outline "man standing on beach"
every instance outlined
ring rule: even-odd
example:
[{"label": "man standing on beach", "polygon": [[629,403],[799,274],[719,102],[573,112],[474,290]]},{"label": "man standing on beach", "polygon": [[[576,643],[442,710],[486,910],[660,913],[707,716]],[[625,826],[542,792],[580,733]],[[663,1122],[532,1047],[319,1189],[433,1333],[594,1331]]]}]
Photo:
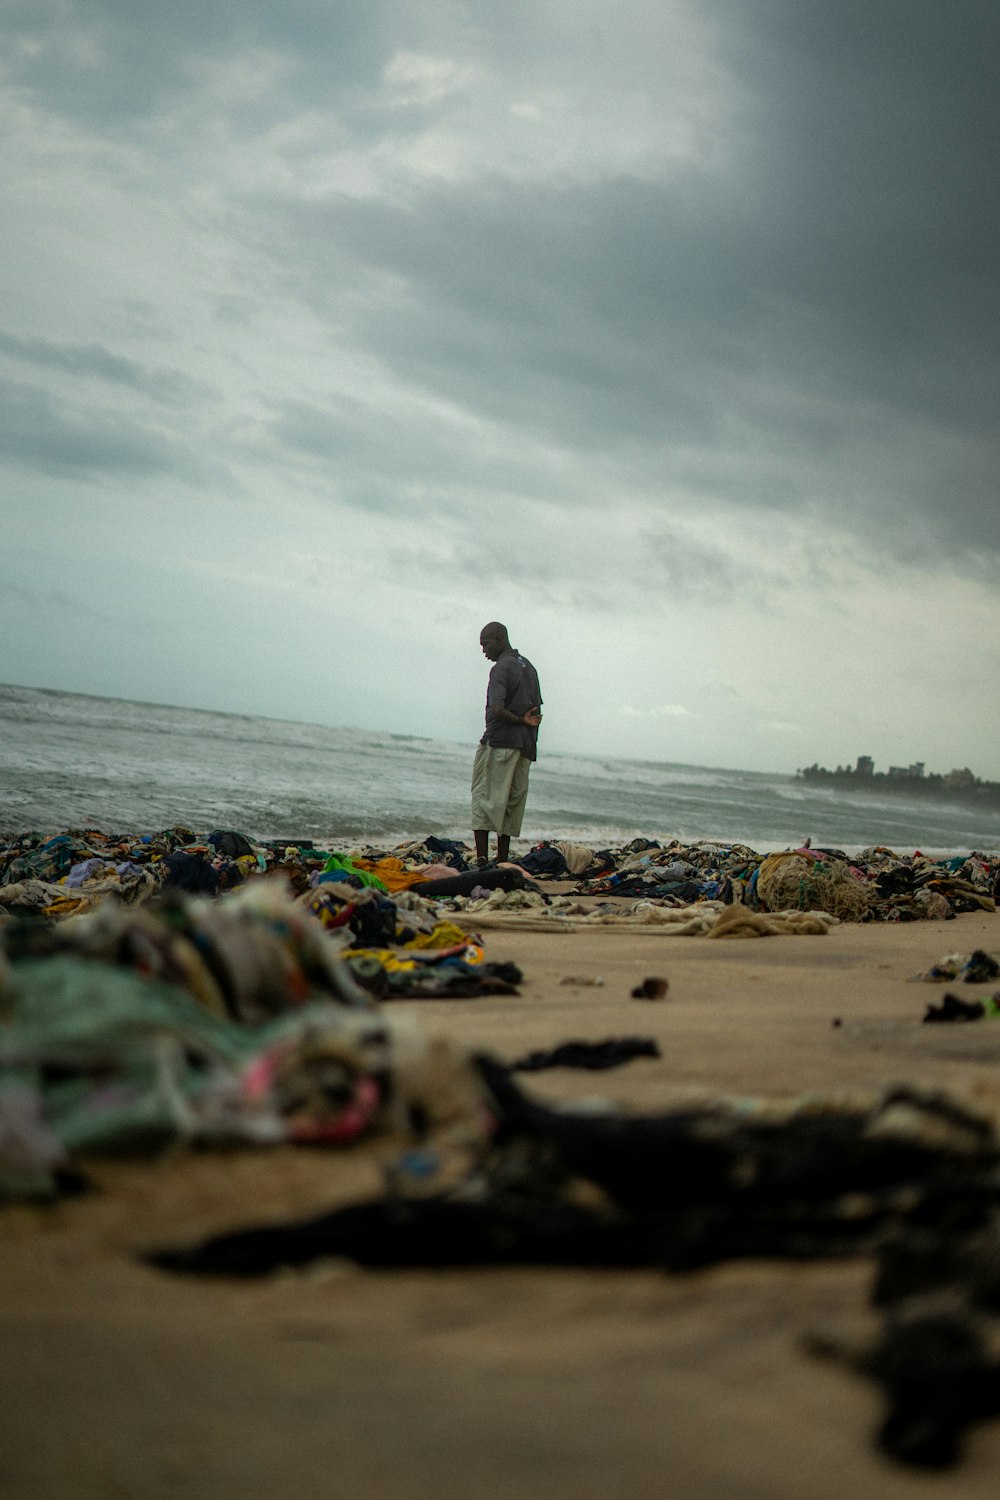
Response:
[{"label": "man standing on beach", "polygon": [[472,778],[472,816],[477,862],[480,867],[488,861],[489,831],[497,832],[497,859],[508,859],[510,838],[520,834],[527,794],[530,764],[536,759],[542,700],[537,673],[531,663],[510,644],[506,626],[492,621],[481,630],[480,642],[483,653],[492,663],[487,692],[485,731],[476,752]]}]

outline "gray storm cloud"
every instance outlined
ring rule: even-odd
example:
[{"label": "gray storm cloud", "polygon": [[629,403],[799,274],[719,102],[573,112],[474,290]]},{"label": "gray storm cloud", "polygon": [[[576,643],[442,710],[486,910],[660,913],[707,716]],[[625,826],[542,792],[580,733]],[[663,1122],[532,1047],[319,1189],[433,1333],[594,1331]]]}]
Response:
[{"label": "gray storm cloud", "polygon": [[[416,613],[431,626],[445,676],[462,681],[465,616],[515,614],[551,638],[574,706],[565,735],[586,734],[586,679],[562,635],[606,659],[623,703],[640,703],[651,670],[655,702],[690,710],[658,718],[680,756],[723,764],[726,738],[763,766],[792,732],[830,717],[873,750],[912,717],[944,747],[967,730],[992,744],[979,699],[1000,611],[996,493],[1000,335],[995,174],[1000,109],[991,74],[1000,12],[980,0],[577,0],[359,0],[213,4],[36,0],[0,12],[0,122],[5,126],[8,248],[0,261],[0,461],[15,522],[4,568],[68,614],[80,558],[119,581],[141,573],[177,618],[211,620],[212,657],[190,645],[183,674],[168,630],[132,664],[126,639],[71,660],[8,607],[14,676],[85,689],[87,664],[113,658],[132,681],[186,682],[208,702],[243,679],[242,645],[256,630],[295,651],[294,606],[305,597],[342,641],[358,597],[372,616],[357,667],[339,662],[337,702],[376,703],[370,682],[395,682],[399,710],[419,730],[424,707],[394,653]],[[314,701],[305,678],[280,703],[300,717]],[[559,668],[549,662],[553,731],[558,730]],[[922,740],[896,757],[934,758]]]}]

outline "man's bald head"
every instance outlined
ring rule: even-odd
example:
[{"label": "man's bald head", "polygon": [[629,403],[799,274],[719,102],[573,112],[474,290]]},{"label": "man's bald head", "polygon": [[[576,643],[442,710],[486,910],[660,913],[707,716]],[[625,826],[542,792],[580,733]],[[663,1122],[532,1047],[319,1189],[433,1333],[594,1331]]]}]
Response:
[{"label": "man's bald head", "polygon": [[484,654],[490,661],[495,661],[506,651],[510,649],[510,644],[507,629],[501,622],[493,621],[484,626],[480,634],[480,643]]}]

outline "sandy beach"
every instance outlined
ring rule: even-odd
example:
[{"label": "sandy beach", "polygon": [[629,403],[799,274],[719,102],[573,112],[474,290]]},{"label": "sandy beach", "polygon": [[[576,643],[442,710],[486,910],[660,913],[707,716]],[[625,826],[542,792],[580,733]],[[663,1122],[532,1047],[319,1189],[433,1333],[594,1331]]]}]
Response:
[{"label": "sandy beach", "polygon": [[[962,1464],[949,1478],[904,1470],[877,1455],[872,1439],[882,1405],[876,1387],[805,1352],[802,1338],[825,1327],[865,1329],[871,1262],[733,1263],[692,1274],[505,1268],[472,1271],[370,1272],[339,1260],[252,1281],[180,1279],[144,1266],[135,1251],[233,1228],[309,1215],[380,1191],[372,1156],[361,1146],[339,1151],[282,1149],[178,1156],[154,1164],[91,1164],[100,1191],[47,1209],[7,1209],[4,1220],[0,1477],[5,1498],[129,1496],[368,1496],[370,1500],[462,1500],[470,1497],[741,1496],[939,1495],[946,1486],[969,1496],[993,1494],[1000,1451],[1000,1421],[971,1431]],[[835,926],[827,935],[720,941],[608,930],[568,933],[490,932],[489,957],[517,961],[526,975],[519,995],[410,1002],[424,1027],[508,1060],[534,1047],[632,1034],[656,1038],[662,1054],[597,1075],[557,1068],[523,1080],[539,1098],[601,1097],[652,1113],[678,1098],[717,1092],[775,1098],[853,1093],[903,1083],[948,1093],[1000,1118],[1000,1026],[923,1027],[924,1007],[943,991],[909,980],[949,952],[997,948],[995,916],[978,913],[943,922]],[[654,1003],[630,998],[632,988],[652,974],[669,979],[668,997]]]},{"label": "sandy beach", "polygon": [[1000,618],[1000,218],[996,192],[1000,0],[444,0],[255,0],[249,4],[18,0],[0,7],[4,211],[0,279],[0,1500],[995,1500],[1000,1490]]}]

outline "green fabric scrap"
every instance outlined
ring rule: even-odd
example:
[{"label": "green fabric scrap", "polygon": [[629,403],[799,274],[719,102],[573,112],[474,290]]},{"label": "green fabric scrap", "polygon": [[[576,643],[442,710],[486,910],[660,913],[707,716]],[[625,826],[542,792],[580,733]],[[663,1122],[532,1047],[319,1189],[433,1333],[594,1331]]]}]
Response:
[{"label": "green fabric scrap", "polygon": [[379,878],[369,872],[356,868],[348,857],[335,853],[331,853],[321,873],[340,872],[357,878],[363,886],[370,887],[385,892],[389,889]]},{"label": "green fabric scrap", "polygon": [[331,1022],[344,1014],[333,1002],[319,1001],[255,1027],[213,1016],[179,988],[110,964],[63,955],[23,961],[11,966],[8,984],[0,997],[0,1088],[28,1082],[38,1095],[45,1124],[67,1153],[156,1153],[174,1140],[225,1136],[228,1117],[225,1108],[201,1108],[259,1054],[285,1036],[301,1035],[307,1027]]}]

